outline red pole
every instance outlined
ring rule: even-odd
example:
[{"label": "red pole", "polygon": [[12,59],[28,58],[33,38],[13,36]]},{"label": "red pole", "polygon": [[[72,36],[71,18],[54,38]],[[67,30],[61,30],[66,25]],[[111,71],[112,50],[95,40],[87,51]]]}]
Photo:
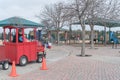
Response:
[{"label": "red pole", "polygon": [[22,32],[23,42],[25,42],[24,30],[24,28],[22,28]]},{"label": "red pole", "polygon": [[12,38],[11,33],[11,27],[10,30],[10,34],[9,32],[10,42],[12,41],[11,36]]},{"label": "red pole", "polygon": [[16,28],[16,43],[18,43],[18,28]]},{"label": "red pole", "polygon": [[6,42],[6,38],[5,29],[4,27],[3,38],[4,36],[4,42]]}]

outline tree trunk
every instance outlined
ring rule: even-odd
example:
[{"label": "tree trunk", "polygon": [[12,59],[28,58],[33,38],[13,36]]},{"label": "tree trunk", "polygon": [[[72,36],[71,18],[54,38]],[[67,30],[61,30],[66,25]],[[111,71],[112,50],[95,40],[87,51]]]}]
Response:
[{"label": "tree trunk", "polygon": [[106,27],[104,25],[104,46],[106,46]]},{"label": "tree trunk", "polygon": [[70,23],[69,30],[69,44],[71,44],[71,43],[72,31],[71,25]]},{"label": "tree trunk", "polygon": [[81,56],[85,56],[85,25],[81,25],[82,29],[82,39],[81,52]]},{"label": "tree trunk", "polygon": [[60,42],[59,37],[59,31],[57,31],[57,43],[59,46],[59,40]]},{"label": "tree trunk", "polygon": [[94,47],[94,25],[90,25],[91,31],[91,49],[95,48]]}]

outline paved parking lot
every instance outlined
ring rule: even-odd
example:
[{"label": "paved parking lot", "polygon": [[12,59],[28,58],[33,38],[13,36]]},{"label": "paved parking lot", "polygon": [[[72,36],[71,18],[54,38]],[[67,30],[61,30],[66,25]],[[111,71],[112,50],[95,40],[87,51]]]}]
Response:
[{"label": "paved parking lot", "polygon": [[14,78],[8,76],[10,72],[10,69],[6,71],[0,70],[0,80],[120,80],[120,75],[119,77],[120,71],[120,56],[119,49],[113,49],[110,47],[99,47],[96,49],[89,49],[87,46],[86,50],[86,54],[91,55],[93,56],[85,57],[80,57],[75,55],[81,54],[80,53],[80,47],[67,46],[63,45],[64,46],[53,46],[53,48],[52,49],[47,51],[47,64],[48,70],[44,71],[45,70],[40,70],[41,64],[35,63],[36,62],[31,63],[24,67],[17,66],[17,74],[18,72],[19,76]]}]

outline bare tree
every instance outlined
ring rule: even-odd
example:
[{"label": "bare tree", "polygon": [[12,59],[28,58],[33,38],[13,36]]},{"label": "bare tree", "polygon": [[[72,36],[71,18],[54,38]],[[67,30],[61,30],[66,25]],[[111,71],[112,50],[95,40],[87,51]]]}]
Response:
[{"label": "bare tree", "polygon": [[[102,20],[103,19],[107,19],[112,20],[120,19],[120,1],[118,0],[105,0],[101,7],[101,10],[100,8],[98,15],[97,13],[98,17],[103,18],[101,19],[101,23],[102,22],[104,23],[101,24],[104,25],[104,45],[106,45],[106,22],[103,22]],[[109,27],[108,25],[107,27]]]},{"label": "bare tree", "polygon": [[[57,33],[57,41],[59,45],[59,33],[60,29],[64,26],[65,22],[68,20],[68,12],[70,12],[64,9],[64,4],[62,3],[57,3],[57,4],[46,6],[45,7],[44,12],[43,10],[42,15],[45,21],[43,22],[46,22],[49,26],[50,27],[54,27],[56,29]],[[49,20],[51,23],[52,24],[47,23],[49,22],[45,20]],[[40,14],[39,16],[41,16]]]},{"label": "bare tree", "polygon": [[48,19],[42,19],[41,23],[44,25],[46,30],[49,31],[52,29],[50,28],[54,28],[54,25],[52,21]]},{"label": "bare tree", "polygon": [[74,0],[74,2],[67,7],[70,11],[71,9],[72,15],[74,12],[74,16],[75,16],[77,20],[80,24],[82,28],[82,39],[81,52],[81,56],[85,56],[85,21],[87,17],[87,13],[89,9],[91,4],[91,0]]},{"label": "bare tree", "polygon": [[88,12],[88,16],[87,21],[91,29],[91,41],[90,39],[91,43],[91,49],[94,49],[94,37],[95,39],[94,30],[95,21],[97,17],[97,15],[101,7],[104,2],[104,0],[91,0],[91,4],[89,9]]},{"label": "bare tree", "polygon": [[[118,15],[119,14],[115,14],[120,10],[116,9],[117,8],[120,6],[115,6],[115,3],[119,0],[114,0],[116,1],[112,0],[75,0],[67,7],[70,11],[71,9],[72,15],[74,12],[74,16],[76,17],[82,28],[82,39],[81,54],[83,56],[85,56],[85,20],[89,18],[91,18],[91,20],[89,20],[89,24],[91,28],[91,42],[92,40],[91,48],[94,48],[93,38],[94,30],[93,32],[94,28],[94,23],[96,19],[96,18],[108,16],[108,17],[106,18],[110,18],[109,15],[111,15],[111,17]],[[110,5],[111,1],[113,1],[112,3],[114,3],[114,6]],[[106,13],[108,14],[105,14]]]},{"label": "bare tree", "polygon": [[[94,36],[94,26],[97,22],[99,18],[100,19],[101,17],[101,21],[98,21],[104,25],[105,27],[104,26],[105,31],[104,34],[106,34],[106,24],[107,23],[103,22],[103,18],[105,20],[106,19],[110,19],[115,20],[113,19],[119,18],[120,14],[119,15],[120,11],[120,4],[119,6],[120,2],[120,1],[116,0],[91,0],[92,4],[91,4],[89,9],[88,12],[88,18],[87,22],[89,23],[91,30],[91,48],[94,48],[94,40],[93,42]],[[106,38],[104,35],[104,40],[105,40],[104,44],[106,45]]]},{"label": "bare tree", "polygon": [[105,0],[103,4],[101,5],[101,9],[99,11],[98,16],[102,18],[109,19],[114,19],[112,20],[119,19],[120,17],[120,1],[118,0]]}]

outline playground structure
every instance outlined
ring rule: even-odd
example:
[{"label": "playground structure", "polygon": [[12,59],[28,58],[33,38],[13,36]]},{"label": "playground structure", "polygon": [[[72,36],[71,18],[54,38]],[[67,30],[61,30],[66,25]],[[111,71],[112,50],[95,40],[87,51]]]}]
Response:
[{"label": "playground structure", "polygon": [[119,40],[115,34],[114,32],[110,32],[109,35],[110,33],[110,40],[113,44],[112,48],[115,48],[113,47],[117,48],[117,44],[119,44]]},{"label": "playground structure", "polygon": [[113,43],[118,44],[119,43],[118,39],[115,34],[114,32],[110,32],[110,41],[113,41]]},{"label": "playground structure", "polygon": [[[7,25],[3,26],[3,35],[4,39],[3,41],[3,45],[0,46],[0,62],[5,70],[9,68],[9,63],[13,63],[11,62],[15,61],[15,64],[18,64],[22,66],[25,66],[28,62],[35,61],[40,62],[38,63],[42,62],[42,57],[45,56],[46,56],[45,49],[41,42],[38,42],[38,40],[36,40],[36,31],[37,27],[33,27],[29,25],[27,27],[25,26],[18,26]],[[32,28],[34,31],[34,39],[31,41],[26,41],[25,38],[26,40],[24,33],[25,33],[24,30],[28,28]],[[22,33],[21,38],[22,36],[22,40],[23,41],[19,42],[19,31],[20,29]],[[11,39],[7,40],[6,39],[6,31],[9,31],[9,35],[10,33],[9,38]],[[12,31],[16,32],[15,33],[15,41],[13,41],[13,38]],[[19,19],[18,17],[17,19]],[[33,26],[35,26],[34,24]],[[15,18],[16,20],[16,17]]]},{"label": "playground structure", "polygon": [[[107,31],[105,34],[105,31],[101,30],[103,31],[95,30],[94,32],[93,39],[95,44],[100,44],[104,45],[105,41],[107,46],[107,44],[110,45],[108,44],[113,44],[114,42],[115,45],[120,43],[119,42],[120,36],[119,38],[120,33],[117,31],[112,33],[114,33],[114,36],[110,36],[111,32],[112,31]],[[75,30],[71,32],[66,30],[61,30],[60,35],[60,43],[61,43],[65,44],[63,43],[68,44],[73,44],[82,43],[82,34],[81,30]],[[85,40],[86,38],[85,43],[88,43],[89,44],[91,40],[91,31],[86,31]],[[56,37],[56,32],[55,31],[51,31],[51,35],[52,33],[51,38],[54,37],[54,41],[55,39],[57,36]],[[112,37],[114,41],[111,41],[111,39]],[[115,41],[117,38],[117,44]],[[53,40],[52,41],[53,43]]]}]

